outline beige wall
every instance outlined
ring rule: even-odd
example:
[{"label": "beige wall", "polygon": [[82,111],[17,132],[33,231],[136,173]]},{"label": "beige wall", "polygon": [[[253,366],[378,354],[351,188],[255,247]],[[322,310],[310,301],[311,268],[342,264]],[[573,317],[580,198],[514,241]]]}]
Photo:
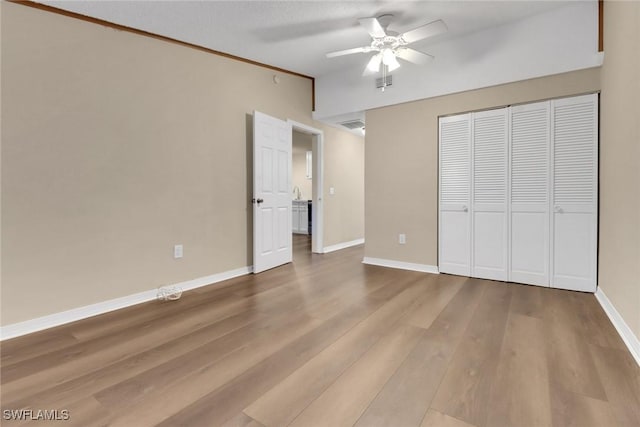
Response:
[{"label": "beige wall", "polygon": [[[345,133],[333,127],[325,127],[324,132],[325,143],[324,162],[324,211],[325,229],[329,223],[329,230],[325,230],[324,237],[324,243],[325,247],[364,238],[364,187],[365,145],[362,137],[349,133]],[[334,195],[329,194],[331,186],[335,191]]]},{"label": "beige wall", "polygon": [[[365,227],[366,231],[365,256],[435,266],[438,262],[437,246],[438,116],[446,115],[568,95],[597,91],[600,86],[600,69],[590,69],[434,98],[367,111],[366,116],[367,125],[365,163]],[[398,245],[398,233],[406,233],[406,245]]]},{"label": "beige wall", "polygon": [[600,175],[599,285],[636,335],[640,338],[640,58],[640,2],[606,2],[604,12],[604,45],[605,55],[602,69]]},{"label": "beige wall", "polygon": [[312,180],[306,177],[306,151],[312,151],[312,136],[301,132],[294,131],[293,136],[292,174],[292,185],[298,187],[302,194],[302,199],[308,200],[312,199]]},{"label": "beige wall", "polygon": [[[354,239],[352,230],[362,233],[362,177],[345,183],[363,170],[357,167],[346,173],[339,169],[343,162],[363,163],[363,159],[348,159],[363,154],[363,140],[311,120],[311,80],[280,73],[280,85],[272,82],[274,71],[173,44],[2,1],[2,321],[5,325],[171,284],[251,265],[250,145],[251,113],[255,109],[283,119],[289,118],[325,131],[326,182],[334,182],[344,200],[330,199],[326,191],[325,245]],[[184,244],[184,259],[174,260],[171,250],[176,243]]]}]

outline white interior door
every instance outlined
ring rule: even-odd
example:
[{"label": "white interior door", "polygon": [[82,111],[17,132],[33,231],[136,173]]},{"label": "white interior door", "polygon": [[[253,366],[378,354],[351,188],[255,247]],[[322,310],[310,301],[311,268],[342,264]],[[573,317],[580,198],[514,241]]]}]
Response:
[{"label": "white interior door", "polygon": [[536,103],[512,107],[511,111],[510,202],[511,213],[510,228],[510,281],[545,286],[549,286],[549,212],[550,200],[549,196],[550,156],[550,102],[540,102]]},{"label": "white interior door", "polygon": [[253,137],[254,148],[253,156],[253,272],[257,273],[292,261],[292,200],[291,196],[292,180],[291,174],[292,168],[292,125],[254,110],[253,121],[254,128]]},{"label": "white interior door", "polygon": [[439,272],[470,276],[470,215],[469,211],[471,187],[470,167],[471,133],[471,122],[469,113],[463,115],[441,118],[439,122],[439,138],[440,142],[439,163],[440,172],[439,193]]},{"label": "white interior door", "polygon": [[473,113],[472,164],[472,225],[472,276],[480,278],[496,280],[508,280],[508,227],[507,204],[508,180],[508,114],[506,108]]},{"label": "white interior door", "polygon": [[597,262],[597,255],[598,135],[597,125],[598,115],[597,94],[552,101],[552,141],[553,181],[552,244],[552,263],[551,286],[558,288],[592,292],[596,292]]}]

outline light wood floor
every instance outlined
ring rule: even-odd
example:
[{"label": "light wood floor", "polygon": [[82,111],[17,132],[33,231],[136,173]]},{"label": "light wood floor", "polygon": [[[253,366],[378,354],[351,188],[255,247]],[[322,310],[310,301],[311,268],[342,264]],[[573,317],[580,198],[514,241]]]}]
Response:
[{"label": "light wood floor", "polygon": [[[2,409],[68,409],[71,420],[54,425],[173,426],[453,426],[640,426],[640,371],[592,295],[451,276],[395,270],[361,264],[364,249],[356,247],[324,255],[309,254],[309,236],[295,236],[294,263],[255,276],[249,275],[185,293],[179,302],[153,302],[1,343]],[[3,425],[21,424],[4,421]]]}]

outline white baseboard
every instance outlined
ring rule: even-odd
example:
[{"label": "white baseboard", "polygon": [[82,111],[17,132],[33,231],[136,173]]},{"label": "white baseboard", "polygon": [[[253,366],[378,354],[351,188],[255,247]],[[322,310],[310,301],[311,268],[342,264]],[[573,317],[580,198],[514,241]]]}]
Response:
[{"label": "white baseboard", "polygon": [[[157,299],[158,288],[85,306],[37,318],[0,327],[0,341],[17,337],[101,314]],[[232,270],[166,286],[178,286],[184,291],[193,289],[248,274],[252,272],[252,265]]]},{"label": "white baseboard", "polygon": [[253,266],[248,266],[203,277],[175,284],[174,286],[180,286],[184,292],[193,289],[205,286],[248,274],[253,273]]},{"label": "white baseboard", "polygon": [[600,287],[598,287],[595,294],[596,298],[611,321],[637,363],[640,367],[640,341],[635,335]]},{"label": "white baseboard", "polygon": [[364,238],[360,238],[362,239],[358,239],[333,245],[328,246],[323,248],[323,253],[328,253],[339,250],[358,245],[363,244],[365,242]]},{"label": "white baseboard", "polygon": [[437,266],[422,264],[404,262],[392,260],[375,258],[368,257],[364,257],[363,262],[365,264],[375,265],[380,266],[400,269],[423,272],[435,274],[440,274]]}]

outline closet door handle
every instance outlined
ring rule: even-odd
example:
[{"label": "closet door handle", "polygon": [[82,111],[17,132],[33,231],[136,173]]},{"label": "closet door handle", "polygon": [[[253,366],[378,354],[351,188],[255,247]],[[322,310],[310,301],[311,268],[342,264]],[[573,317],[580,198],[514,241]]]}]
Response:
[{"label": "closet door handle", "polygon": [[554,210],[557,213],[562,213],[564,212],[562,208],[558,206],[556,206]]},{"label": "closet door handle", "polygon": [[465,205],[463,205],[462,210],[464,212],[468,212],[468,207]]}]

